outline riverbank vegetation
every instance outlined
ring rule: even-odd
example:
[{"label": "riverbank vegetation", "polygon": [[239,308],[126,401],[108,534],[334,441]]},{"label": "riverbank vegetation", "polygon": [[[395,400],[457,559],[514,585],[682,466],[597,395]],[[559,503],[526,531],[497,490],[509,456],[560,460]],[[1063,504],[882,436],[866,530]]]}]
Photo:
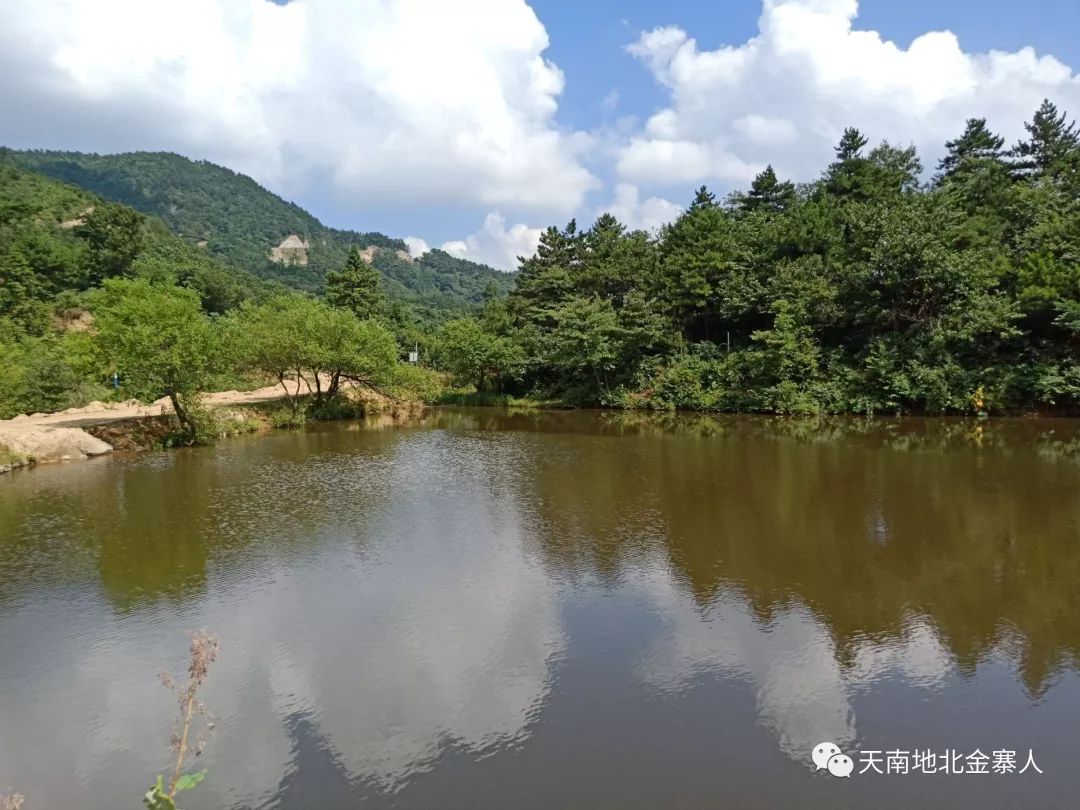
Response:
[{"label": "riverbank vegetation", "polygon": [[202,442],[221,432],[220,424],[201,404],[204,392],[281,383],[292,423],[301,423],[309,411],[316,417],[356,413],[356,405],[340,403],[346,392],[363,388],[395,401],[432,398],[436,389],[432,372],[401,364],[399,346],[413,335],[412,316],[386,299],[380,274],[351,249],[342,268],[326,278],[326,300],[270,284],[218,262],[170,233],[160,221],[0,161],[0,418],[81,406],[93,400],[168,399],[180,427],[172,441]]},{"label": "riverbank vegetation", "polygon": [[[397,282],[381,261],[407,262],[389,242],[380,254],[342,240],[319,260],[319,278],[292,290],[228,264],[190,240],[193,232],[218,231],[228,208],[219,199],[200,220],[196,203],[217,188],[218,167],[144,155],[63,162],[55,153],[0,153],[0,418],[82,404],[93,399],[168,397],[188,441],[205,437],[202,392],[278,381],[287,407],[273,422],[300,425],[306,416],[351,413],[341,393],[356,388],[427,401],[599,405],[636,409],[793,413],[984,413],[1080,411],[1080,133],[1065,113],[1046,101],[1027,125],[1027,137],[1010,147],[981,119],[969,120],[928,178],[914,147],[870,143],[854,127],[846,130],[818,181],[796,186],[766,167],[746,189],[720,199],[703,186],[677,220],[654,234],[629,229],[606,213],[587,229],[549,227],[516,273],[478,293],[479,269],[449,308],[414,305],[386,294]],[[44,169],[130,197],[142,172],[158,177],[184,201],[172,224],[23,168],[31,156]],[[218,254],[254,257],[259,229],[248,220],[262,209],[300,229],[310,216],[227,171],[227,187],[242,192],[244,237]],[[466,272],[434,254],[433,274]],[[160,207],[162,191],[144,192],[144,205]],[[418,344],[421,365],[401,362]]]},{"label": "riverbank vegetation", "polygon": [[574,224],[545,231],[536,254],[523,260],[511,295],[490,301],[479,316],[444,323],[432,344],[435,362],[477,391],[638,408],[765,412],[950,413],[1038,411],[1076,412],[1080,399],[1080,136],[1066,115],[1046,101],[1027,125],[1028,138],[1010,148],[981,120],[970,120],[927,181],[916,149],[883,142],[873,148],[856,128],[846,131],[818,181],[797,187],[766,167],[747,190],[720,200],[702,187],[682,216],[655,236],[627,229],[608,214],[583,231]]}]

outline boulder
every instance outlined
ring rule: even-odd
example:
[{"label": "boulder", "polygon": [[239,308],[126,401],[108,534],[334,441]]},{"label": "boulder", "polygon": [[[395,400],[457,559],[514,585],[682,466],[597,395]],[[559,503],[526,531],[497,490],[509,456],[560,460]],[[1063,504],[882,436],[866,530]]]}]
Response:
[{"label": "boulder", "polygon": [[37,463],[44,463],[83,459],[112,452],[112,446],[81,429],[70,427],[27,426],[16,430],[5,430],[0,433],[0,444],[14,454],[23,456]]}]

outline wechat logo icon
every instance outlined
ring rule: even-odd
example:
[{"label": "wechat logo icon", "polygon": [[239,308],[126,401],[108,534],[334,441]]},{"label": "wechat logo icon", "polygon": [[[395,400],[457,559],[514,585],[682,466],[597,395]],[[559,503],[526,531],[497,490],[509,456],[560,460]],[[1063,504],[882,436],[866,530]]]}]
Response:
[{"label": "wechat logo icon", "polygon": [[837,745],[831,742],[822,742],[815,746],[812,752],[812,760],[818,770],[827,769],[832,776],[839,777],[845,777],[849,778],[854,768],[853,760],[847,755],[843,753]]}]

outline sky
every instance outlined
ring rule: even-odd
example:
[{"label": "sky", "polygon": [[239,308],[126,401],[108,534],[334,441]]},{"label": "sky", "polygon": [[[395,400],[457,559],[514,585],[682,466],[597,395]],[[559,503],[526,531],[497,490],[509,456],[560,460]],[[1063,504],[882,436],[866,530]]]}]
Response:
[{"label": "sky", "polygon": [[533,250],[542,228],[576,218],[583,226],[607,210],[631,227],[653,229],[674,218],[702,183],[720,195],[742,188],[769,163],[785,178],[806,182],[820,175],[844,126],[857,125],[873,140],[916,145],[929,170],[969,117],[983,117],[1012,143],[1023,134],[1023,124],[1045,96],[1080,117],[1080,4],[1073,0],[905,0],[588,0],[155,0],[0,0],[0,145],[92,151],[171,150],[245,173],[334,226],[405,237],[414,254],[433,247],[508,270]]}]

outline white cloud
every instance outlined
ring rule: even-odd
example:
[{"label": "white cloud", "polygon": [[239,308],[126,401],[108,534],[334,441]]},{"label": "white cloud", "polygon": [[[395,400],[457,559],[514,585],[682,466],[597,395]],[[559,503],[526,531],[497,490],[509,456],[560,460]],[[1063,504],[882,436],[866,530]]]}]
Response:
[{"label": "white cloud", "polygon": [[928,168],[939,158],[945,141],[960,134],[967,117],[984,117],[1011,141],[1023,135],[1023,125],[1045,96],[1080,115],[1080,77],[1053,56],[1039,56],[1029,47],[1016,52],[966,53],[954,33],[926,32],[905,49],[871,31],[855,30],[858,0],[764,0],[758,35],[741,45],[702,51],[687,32],[673,25],[646,32],[626,49],[646,66],[669,94],[669,102],[621,145],[616,161],[621,178],[632,182],[679,183],[714,181],[741,186],[769,162],[783,175],[802,180],[814,179],[832,156],[832,148],[846,125],[858,126],[874,141],[884,139],[918,146]]},{"label": "white cloud", "polygon": [[491,212],[486,217],[480,230],[462,240],[447,241],[441,245],[441,249],[454,256],[486,264],[501,270],[510,271],[517,269],[519,256],[530,257],[535,251],[543,229],[530,227],[521,223],[507,227],[505,218],[499,212]]},{"label": "white cloud", "polygon": [[406,236],[403,240],[406,245],[409,255],[415,259],[420,257],[430,251],[430,246],[424,239],[413,236]]},{"label": "white cloud", "polygon": [[637,582],[661,618],[662,628],[639,661],[639,673],[646,683],[669,692],[681,692],[705,672],[715,671],[740,677],[752,685],[760,723],[775,735],[782,751],[803,764],[813,746],[825,738],[845,747],[858,738],[854,698],[861,688],[891,677],[928,690],[936,690],[953,673],[953,663],[931,626],[914,622],[903,637],[885,643],[866,638],[856,646],[850,666],[839,665],[834,639],[826,626],[807,609],[795,606],[778,613],[766,630],[745,603],[736,598],[719,599],[705,613],[666,571],[651,570]]},{"label": "white cloud", "polygon": [[443,203],[522,208],[569,213],[597,181],[579,160],[592,139],[556,126],[557,100],[565,84],[561,70],[542,56],[548,45],[547,31],[524,0],[307,0],[281,6],[262,0],[112,0],[106,4],[43,0],[30,4],[7,4],[0,14],[0,143],[99,150],[170,149],[220,162],[285,190],[324,182],[355,203]]},{"label": "white cloud", "polygon": [[684,208],[664,198],[650,197],[642,200],[637,186],[626,183],[617,183],[614,190],[614,197],[611,203],[600,208],[596,214],[609,213],[630,229],[642,229],[648,231],[654,231],[677,218]]}]

